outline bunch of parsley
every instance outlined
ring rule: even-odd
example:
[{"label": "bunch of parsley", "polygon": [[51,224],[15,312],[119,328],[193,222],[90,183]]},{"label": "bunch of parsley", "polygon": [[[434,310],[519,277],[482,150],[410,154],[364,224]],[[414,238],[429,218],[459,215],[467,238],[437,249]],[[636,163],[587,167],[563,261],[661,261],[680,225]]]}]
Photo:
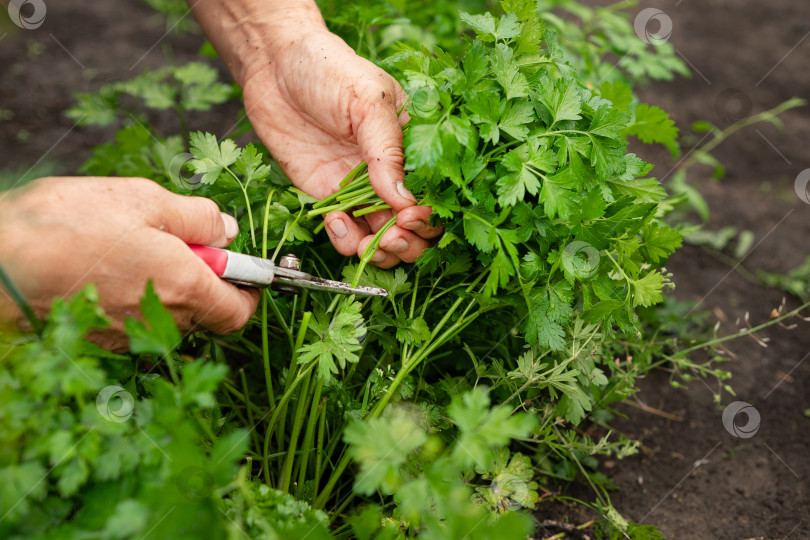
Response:
[{"label": "bunch of parsley", "polygon": [[[250,458],[228,485],[217,483],[217,508],[226,519],[216,526],[272,538],[306,529],[312,537],[326,537],[321,509],[330,509],[334,535],[381,539],[406,534],[426,537],[526,537],[532,524],[515,509],[532,508],[553,478],[585,478],[598,490],[596,508],[617,532],[632,529],[610,505],[594,454],[621,456],[634,452],[635,445],[619,436],[592,440],[571,427],[634,392],[634,378],[652,364],[654,352],[639,349],[634,363],[616,358],[645,339],[638,313],[660,301],[669,280],[660,266],[680,243],[680,234],[660,221],[666,195],[646,163],[626,151],[629,136],[674,147],[677,131],[663,111],[638,103],[625,79],[601,83],[601,60],[590,66],[581,47],[557,39],[558,20],[531,1],[503,1],[503,14],[447,16],[447,5],[420,8],[417,19],[437,22],[421,33],[442,46],[429,49],[393,43],[392,35],[415,26],[390,15],[406,8],[379,4],[357,10],[365,18],[350,30],[370,56],[386,53],[382,65],[398,77],[410,96],[405,137],[407,185],[447,228],[444,237],[413,266],[385,271],[336,256],[313,217],[339,207],[360,215],[386,206],[373,195],[363,163],[348,175],[339,194],[319,203],[289,185],[260,144],[239,148],[233,141],[193,132],[188,153],[181,136],[157,134],[144,113],[131,116],[125,96],[140,98],[147,109],[174,110],[184,132],[187,111],[207,108],[230,96],[205,67],[170,68],[108,87],[100,96],[84,97],[71,114],[90,123],[125,122],[114,141],[97,148],[84,170],[91,173],[148,176],[177,192],[211,197],[240,220],[242,232],[230,249],[272,258],[289,249],[301,257],[304,269],[323,277],[385,287],[391,294],[387,299],[340,299],[316,292],[290,298],[265,290],[259,312],[242,332],[227,338],[202,334],[183,340],[178,351],[217,367],[216,411],[224,411],[215,428],[249,430],[238,452]],[[175,353],[150,341],[148,328],[129,328],[147,355]],[[351,519],[344,511],[356,496],[371,505]],[[213,403],[208,401],[185,410],[194,424]],[[156,370],[169,380],[177,375],[163,365]],[[199,442],[208,449],[214,440],[205,432]],[[476,34],[459,37],[459,29],[469,26]],[[345,24],[352,17],[336,15],[332,20]],[[155,482],[173,483],[172,474]]]},{"label": "bunch of parsley", "polygon": [[[397,69],[409,95],[422,97],[409,103],[411,118],[405,133],[406,186],[420,197],[420,203],[431,206],[448,231],[417,263],[428,273],[471,255],[480,274],[485,275],[483,294],[512,299],[528,344],[563,352],[572,319],[629,330],[636,320],[633,308],[658,303],[668,280],[658,269],[681,242],[681,235],[656,218],[658,203],[667,195],[656,179],[645,176],[653,168],[626,150],[628,129],[633,125],[631,115],[580,83],[575,73],[558,58],[554,35],[544,30],[530,3],[513,2],[504,8],[516,10],[497,19],[490,14],[462,16],[477,32],[460,62],[438,49],[432,53],[407,47],[386,62]],[[361,177],[347,184],[343,192],[363,190]]]}]

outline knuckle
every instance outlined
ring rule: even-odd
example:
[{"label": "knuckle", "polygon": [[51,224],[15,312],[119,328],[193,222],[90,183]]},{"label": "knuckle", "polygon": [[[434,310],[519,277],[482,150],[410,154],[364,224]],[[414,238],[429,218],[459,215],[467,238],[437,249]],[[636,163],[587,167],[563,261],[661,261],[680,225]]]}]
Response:
[{"label": "knuckle", "polygon": [[[375,168],[382,165],[387,167],[393,165],[399,167],[403,166],[405,162],[405,158],[401,143],[393,139],[383,136],[378,138],[378,144],[366,151],[366,161],[369,162],[369,168]],[[376,184],[375,177],[372,177],[372,185]]]}]

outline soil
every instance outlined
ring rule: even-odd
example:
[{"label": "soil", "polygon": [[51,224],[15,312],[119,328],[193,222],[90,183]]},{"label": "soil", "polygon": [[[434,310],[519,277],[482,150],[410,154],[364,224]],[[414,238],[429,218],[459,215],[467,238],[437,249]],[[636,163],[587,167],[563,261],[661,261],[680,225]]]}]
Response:
[{"label": "soil", "polygon": [[[24,30],[14,25],[6,15],[5,9],[0,10],[0,115],[0,147],[5,148],[2,169],[24,172],[36,164],[55,174],[73,174],[88,157],[93,146],[110,140],[114,134],[114,128],[80,127],[62,113],[74,103],[73,93],[95,91],[104,84],[127,80],[147,69],[155,69],[168,63],[180,64],[199,59],[198,52],[203,41],[201,35],[181,34],[168,28],[165,20],[142,2],[131,0],[112,2],[82,2],[75,0],[65,0],[58,2],[47,2],[46,20],[38,29]],[[239,105],[230,102],[210,112],[190,115],[188,130],[202,129],[223,136],[232,129],[239,116]],[[179,132],[178,126],[168,123],[164,114],[150,119],[160,133],[171,134]],[[220,65],[224,80],[228,80],[225,68]]]},{"label": "soil", "polygon": [[[642,380],[637,402],[662,411],[677,421],[620,403],[615,427],[644,444],[639,455],[604,465],[619,488],[610,498],[627,519],[657,525],[667,538],[810,538],[810,458],[810,419],[802,414],[810,405],[810,323],[798,321],[798,328],[766,330],[759,336],[770,339],[765,349],[749,337],[727,345],[735,357],[724,366],[732,372],[735,397],[723,392],[719,406],[713,401],[717,387],[695,380],[684,391],[670,387],[667,372],[657,372]],[[166,55],[180,63],[195,58],[201,42],[200,36],[167,34],[165,24],[150,9],[135,1],[96,2],[65,1],[48,2],[46,22],[37,30],[21,30],[0,16],[0,144],[5,149],[2,168],[23,171],[36,164],[49,163],[56,173],[72,173],[86,159],[92,146],[111,138],[111,129],[78,128],[61,113],[72,103],[71,93],[95,88],[100,81],[123,80],[145,68],[161,66]],[[642,92],[643,100],[667,109],[682,128],[703,119],[724,127],[746,114],[768,109],[793,96],[810,97],[810,3],[793,0],[717,0],[699,3],[681,0],[655,4],[673,20],[672,42],[694,71],[693,77],[653,85]],[[753,231],[756,245],[743,261],[745,269],[785,272],[803,262],[810,242],[810,207],[797,197],[792,184],[799,172],[809,167],[810,115],[804,107],[783,114],[784,130],[768,124],[746,128],[721,145],[714,154],[728,168],[726,177],[716,182],[708,168],[691,170],[690,179],[702,192],[712,208],[709,230],[730,226]],[[688,246],[673,256],[667,266],[674,274],[675,298],[700,302],[728,333],[736,330],[735,321],[748,313],[752,324],[764,322],[783,299],[783,293],[751,283],[699,247]],[[735,438],[724,428],[721,418],[723,407],[736,400],[750,403],[761,415],[759,430],[749,438]],[[194,117],[189,129],[203,129],[224,135],[237,119],[238,106],[229,105]],[[541,519],[563,515],[566,521],[580,524],[591,518],[581,507],[541,509]],[[656,176],[664,178],[674,163],[666,152],[637,149],[657,165]],[[572,484],[566,493],[591,498],[584,487]],[[538,537],[559,533],[560,529],[542,527]],[[701,137],[685,135],[685,151]],[[798,305],[797,299],[787,298],[788,308]],[[640,2],[639,10],[653,2]]]}]

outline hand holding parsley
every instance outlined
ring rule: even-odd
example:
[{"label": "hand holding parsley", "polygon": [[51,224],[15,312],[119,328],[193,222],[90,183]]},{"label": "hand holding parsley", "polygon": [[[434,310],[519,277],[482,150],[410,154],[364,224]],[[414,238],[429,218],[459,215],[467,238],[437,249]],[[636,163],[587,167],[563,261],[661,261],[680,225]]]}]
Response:
[{"label": "hand holding parsley", "polygon": [[368,163],[371,184],[376,192],[391,208],[357,218],[335,211],[325,218],[327,232],[336,249],[344,255],[361,254],[375,233],[397,212],[397,225],[387,231],[372,262],[385,269],[402,261],[412,262],[429,246],[428,239],[438,236],[443,230],[429,225],[430,207],[415,206],[416,199],[404,186],[402,138],[401,126],[408,119],[406,114],[398,115],[406,96],[399,84],[383,70],[357,55],[338,37],[328,31],[314,2],[300,0],[268,2],[246,0],[224,4],[205,0],[194,6],[195,14],[243,89],[246,111],[257,133],[295,185],[313,196],[323,198],[338,190],[340,180],[362,160]]}]

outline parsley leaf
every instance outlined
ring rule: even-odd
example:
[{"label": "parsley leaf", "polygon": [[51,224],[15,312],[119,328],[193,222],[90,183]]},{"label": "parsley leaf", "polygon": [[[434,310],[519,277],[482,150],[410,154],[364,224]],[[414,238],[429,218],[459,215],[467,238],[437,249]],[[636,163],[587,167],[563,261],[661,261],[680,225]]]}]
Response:
[{"label": "parsley leaf", "polygon": [[309,330],[316,335],[316,340],[312,343],[305,345],[299,350],[298,363],[305,364],[311,361],[318,361],[318,377],[324,381],[330,381],[338,371],[338,366],[343,370],[348,362],[357,363],[359,359],[356,353],[362,348],[360,339],[367,333],[360,313],[362,305],[358,302],[344,303],[333,315],[321,309],[315,310],[315,315],[309,325]]},{"label": "parsley leaf", "polygon": [[633,306],[649,306],[662,301],[662,295],[661,293],[664,282],[664,277],[659,273],[654,271],[641,278],[631,282],[633,293]]},{"label": "parsley leaf", "polygon": [[637,136],[643,143],[659,143],[665,146],[675,157],[679,152],[677,142],[679,130],[674,124],[667,113],[658,107],[645,104],[640,104],[635,108],[633,122],[624,130],[624,134]]},{"label": "parsley leaf", "polygon": [[462,11],[459,14],[460,19],[470,25],[475,31],[479,38],[483,41],[509,40],[518,36],[520,32],[520,26],[517,17],[514,13],[508,13],[496,21],[492,14],[488,12],[474,16]]},{"label": "parsley leaf", "polygon": [[217,181],[225,168],[234,164],[240,156],[242,152],[231,139],[226,139],[219,143],[214,135],[209,133],[195,132],[190,135],[191,152],[195,157],[191,164],[196,173],[203,174],[201,181],[204,184],[212,184]]},{"label": "parsley leaf", "polygon": [[449,416],[459,429],[460,436],[453,450],[453,457],[463,466],[477,465],[484,468],[493,458],[493,450],[507,445],[511,439],[527,437],[538,423],[536,417],[526,414],[512,414],[508,407],[490,407],[490,399],[487,391],[480,387],[466,393],[454,397],[447,411]]},{"label": "parsley leaf", "polygon": [[359,493],[368,495],[379,489],[388,494],[392,493],[402,482],[402,468],[411,453],[426,442],[426,434],[407,413],[405,410],[399,409],[390,420],[378,418],[374,418],[367,421],[357,421],[347,426],[344,432],[344,440],[350,445],[349,452],[353,459],[360,463],[360,472],[356,478],[354,489]]},{"label": "parsley leaf", "polygon": [[160,303],[151,280],[147,284],[145,293],[140,304],[145,323],[130,317],[125,320],[125,330],[130,339],[130,349],[135,353],[153,353],[163,355],[168,354],[179,345],[181,337],[180,333],[169,311]]}]

